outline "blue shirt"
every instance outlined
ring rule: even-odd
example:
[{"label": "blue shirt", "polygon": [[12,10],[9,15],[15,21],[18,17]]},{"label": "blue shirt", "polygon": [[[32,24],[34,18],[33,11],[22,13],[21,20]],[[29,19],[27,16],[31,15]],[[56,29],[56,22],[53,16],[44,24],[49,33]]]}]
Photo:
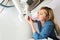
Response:
[{"label": "blue shirt", "polygon": [[40,21],[36,21],[38,25],[38,30],[39,28],[40,33],[37,32],[33,33],[33,38],[36,39],[47,39],[49,37],[53,39],[56,39],[56,37],[54,29],[54,23],[50,20],[49,20],[44,23],[44,27],[42,27]]}]

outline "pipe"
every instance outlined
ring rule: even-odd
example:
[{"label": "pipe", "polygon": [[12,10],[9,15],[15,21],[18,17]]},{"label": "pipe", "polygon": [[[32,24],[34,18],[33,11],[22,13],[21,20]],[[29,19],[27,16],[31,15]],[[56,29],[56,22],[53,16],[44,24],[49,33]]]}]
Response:
[{"label": "pipe", "polygon": [[26,20],[28,15],[31,17],[31,15],[29,11],[28,10],[28,4],[26,2],[27,0],[26,1],[18,0],[12,0],[12,1],[14,4],[19,13],[19,18],[22,23],[24,19],[25,20]]},{"label": "pipe", "polygon": [[21,4],[20,4],[19,0],[12,0],[12,1],[16,8],[19,13],[19,17],[21,22],[23,21],[23,17],[22,8],[24,7],[20,7],[23,5]]},{"label": "pipe", "polygon": [[[19,2],[19,0],[12,0],[13,4],[14,4],[18,12],[19,12],[19,15],[18,16],[19,16],[19,20],[21,24],[19,25],[23,27],[19,27],[19,32],[16,34],[21,33],[19,34],[20,36],[19,37],[21,38],[19,40],[23,40],[24,39],[25,40],[25,39],[29,39],[32,38],[32,32],[30,27],[29,24],[27,23],[27,16],[30,15],[30,13],[28,13],[28,5],[26,4],[26,2],[23,2],[21,1]],[[25,16],[24,15],[25,15]],[[21,25],[22,24],[22,25]],[[17,29],[18,30],[18,29]],[[18,37],[18,36],[17,37]]]},{"label": "pipe", "polygon": [[7,3],[10,1],[8,0],[7,2],[4,6],[3,2],[4,4],[5,0],[4,0],[0,3],[0,6],[7,8],[14,7],[14,5],[7,6]]}]

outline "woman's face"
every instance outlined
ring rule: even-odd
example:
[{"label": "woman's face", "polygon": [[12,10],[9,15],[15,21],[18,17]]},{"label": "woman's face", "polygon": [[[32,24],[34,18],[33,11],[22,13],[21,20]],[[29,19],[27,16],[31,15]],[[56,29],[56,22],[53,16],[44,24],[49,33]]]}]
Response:
[{"label": "woman's face", "polygon": [[46,15],[47,11],[43,9],[39,10],[39,11],[37,15],[38,20],[42,21],[47,19]]}]

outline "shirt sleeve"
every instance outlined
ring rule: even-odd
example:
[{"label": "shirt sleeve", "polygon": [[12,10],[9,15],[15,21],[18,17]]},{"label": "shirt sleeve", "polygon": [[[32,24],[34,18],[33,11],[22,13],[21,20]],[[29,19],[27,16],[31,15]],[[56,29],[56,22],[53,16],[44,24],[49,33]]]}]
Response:
[{"label": "shirt sleeve", "polygon": [[42,39],[47,38],[50,34],[54,27],[53,23],[52,22],[49,22],[45,23],[44,27],[41,31],[40,33],[34,32],[36,33],[33,33],[34,40],[35,39]]}]

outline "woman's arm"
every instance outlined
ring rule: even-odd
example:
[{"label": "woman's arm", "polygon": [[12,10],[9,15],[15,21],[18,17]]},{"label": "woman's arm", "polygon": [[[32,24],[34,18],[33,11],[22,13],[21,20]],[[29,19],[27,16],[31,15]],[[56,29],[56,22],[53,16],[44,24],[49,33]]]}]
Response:
[{"label": "woman's arm", "polygon": [[53,29],[54,29],[54,24],[53,26],[52,22],[47,22],[44,26],[44,27],[40,33],[34,32],[36,33],[33,33],[34,40],[35,39],[43,39],[48,37]]},{"label": "woman's arm", "polygon": [[48,37],[51,32],[54,28],[54,26],[52,22],[50,21],[49,21],[45,23],[43,28],[42,29],[40,33],[36,33],[38,32],[35,30],[33,22],[31,18],[28,20],[28,22],[31,26],[33,34],[34,39],[43,39]]},{"label": "woman's arm", "polygon": [[34,34],[36,31],[33,24],[31,25],[32,31]]},{"label": "woman's arm", "polygon": [[35,20],[32,20],[28,15],[28,22],[31,26],[33,34],[34,33],[37,31],[35,30],[33,22],[35,22]]}]

